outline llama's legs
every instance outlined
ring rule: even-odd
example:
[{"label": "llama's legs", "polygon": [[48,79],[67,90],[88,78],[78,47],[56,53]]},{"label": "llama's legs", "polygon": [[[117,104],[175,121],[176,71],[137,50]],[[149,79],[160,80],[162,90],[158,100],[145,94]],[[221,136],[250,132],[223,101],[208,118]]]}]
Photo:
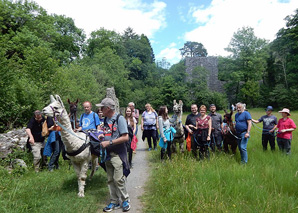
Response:
[{"label": "llama's legs", "polygon": [[96,170],[96,168],[98,164],[98,157],[94,155],[92,155],[92,160],[91,158],[92,166],[91,171],[92,169],[90,176],[90,181],[93,176]]},{"label": "llama's legs", "polygon": [[184,148],[185,150],[184,143],[184,135],[182,139],[181,138],[179,142],[180,150],[181,153],[184,153]]},{"label": "llama's legs", "polygon": [[78,186],[79,190],[78,195],[80,197],[84,197],[84,192],[85,182],[87,175],[88,165],[88,161],[84,161],[86,162],[79,163],[73,162],[73,165],[77,175],[78,181]]}]

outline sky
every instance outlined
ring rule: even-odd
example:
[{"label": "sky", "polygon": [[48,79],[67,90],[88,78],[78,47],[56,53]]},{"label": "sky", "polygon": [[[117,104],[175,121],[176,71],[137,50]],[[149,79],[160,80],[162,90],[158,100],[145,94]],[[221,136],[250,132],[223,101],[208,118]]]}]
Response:
[{"label": "sky", "polygon": [[230,54],[223,49],[227,47],[235,32],[243,27],[253,27],[257,37],[270,41],[274,40],[279,29],[285,27],[284,17],[293,14],[298,7],[298,0],[83,0],[33,0],[50,14],[64,15],[73,19],[77,27],[83,29],[88,37],[92,31],[102,28],[109,30],[113,30],[122,34],[127,27],[131,27],[135,33],[146,35],[149,39],[155,55],[155,60],[160,60],[164,58],[172,64],[178,63],[181,59],[181,55],[179,49],[182,48],[187,41],[197,42],[202,43],[207,50],[209,56],[226,56]]}]

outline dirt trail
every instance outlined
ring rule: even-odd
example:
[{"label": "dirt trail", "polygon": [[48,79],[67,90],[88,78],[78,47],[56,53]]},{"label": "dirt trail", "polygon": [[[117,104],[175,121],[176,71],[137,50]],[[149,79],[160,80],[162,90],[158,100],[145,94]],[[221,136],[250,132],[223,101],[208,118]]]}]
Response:
[{"label": "dirt trail", "polygon": [[[139,213],[142,212],[143,207],[142,203],[139,198],[139,197],[143,195],[144,191],[144,187],[148,178],[149,174],[149,165],[147,157],[148,149],[147,141],[146,143],[142,141],[142,132],[140,126],[138,128],[138,132],[137,136],[138,140],[136,152],[136,154],[133,154],[133,158],[132,161],[133,165],[133,169],[131,169],[131,172],[127,179],[127,190],[130,197],[131,210],[129,212]],[[111,212],[119,213],[122,212],[122,208],[119,209]]]}]

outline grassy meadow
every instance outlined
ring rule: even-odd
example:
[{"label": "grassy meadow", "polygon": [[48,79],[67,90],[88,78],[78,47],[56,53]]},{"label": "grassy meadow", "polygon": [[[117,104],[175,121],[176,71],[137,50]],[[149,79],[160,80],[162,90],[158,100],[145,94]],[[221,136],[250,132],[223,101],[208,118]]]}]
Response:
[{"label": "grassy meadow", "polygon": [[53,172],[44,171],[37,173],[32,169],[22,175],[16,175],[8,174],[6,170],[0,168],[0,212],[5,213],[37,212],[74,213],[78,213],[97,212],[100,204],[103,205],[107,199],[108,191],[106,180],[106,175],[102,169],[99,169],[90,182],[89,178],[86,182],[85,197],[80,199],[77,195],[78,189],[77,179],[73,167],[69,168],[68,161],[64,161],[60,167],[60,169]]},{"label": "grassy meadow", "polygon": [[[236,156],[220,153],[211,154],[210,160],[198,161],[193,159],[190,153],[174,155],[172,161],[168,161],[164,163],[160,163],[160,152],[151,152],[149,158],[152,165],[150,182],[148,183],[146,195],[143,197],[146,204],[146,212],[298,212],[298,130],[294,131],[292,145],[292,153],[289,157],[279,151],[276,144],[276,152],[271,152],[269,147],[268,152],[263,152],[261,142],[261,130],[256,127],[252,127],[251,136],[248,143],[248,165],[240,165],[240,156],[238,148]],[[249,111],[255,120],[266,113],[261,109],[254,109]],[[297,125],[298,123],[298,112],[293,112],[291,117]],[[282,117],[276,112],[274,112],[278,119]],[[262,123],[256,126],[262,128]],[[187,113],[184,113],[184,121],[185,119]]]}]

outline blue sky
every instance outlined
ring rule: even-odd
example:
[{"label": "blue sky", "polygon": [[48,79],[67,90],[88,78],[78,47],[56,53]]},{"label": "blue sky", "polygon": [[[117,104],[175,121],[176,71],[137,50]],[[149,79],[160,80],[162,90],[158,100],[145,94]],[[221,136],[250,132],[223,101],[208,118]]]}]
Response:
[{"label": "blue sky", "polygon": [[61,15],[73,18],[77,27],[82,28],[88,36],[91,32],[101,28],[101,27],[121,33],[128,27],[132,27],[137,34],[145,34],[150,40],[156,59],[160,60],[165,57],[172,64],[177,63],[181,59],[180,50],[186,41],[193,41],[202,43],[207,50],[210,56],[226,56],[229,54],[223,50],[229,43],[234,33],[239,29],[245,26],[249,26],[254,28],[257,37],[266,39],[272,41],[279,29],[285,26],[284,18],[288,15],[294,14],[294,10],[298,8],[298,0],[83,0],[35,0],[35,2],[48,11],[49,14],[55,13]]}]

